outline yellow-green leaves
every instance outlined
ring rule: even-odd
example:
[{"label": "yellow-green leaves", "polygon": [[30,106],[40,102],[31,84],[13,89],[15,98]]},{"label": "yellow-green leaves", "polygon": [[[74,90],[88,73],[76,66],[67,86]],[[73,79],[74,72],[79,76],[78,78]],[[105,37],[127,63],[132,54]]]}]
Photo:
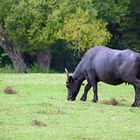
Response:
[{"label": "yellow-green leaves", "polygon": [[95,18],[91,18],[89,13],[88,10],[85,10],[85,12],[82,8],[78,7],[76,13],[69,14],[64,17],[64,23],[62,29],[59,30],[59,37],[66,40],[71,42],[79,49],[83,50],[88,48],[94,45],[106,45],[109,40],[111,36],[109,32],[107,31],[106,24],[103,20],[100,20]]},{"label": "yellow-green leaves", "polygon": [[46,47],[50,46],[57,40],[63,39],[64,41],[72,43],[78,49],[84,50],[94,45],[105,45],[109,41],[111,36],[107,29],[106,25],[107,25],[105,21],[97,18],[98,12],[93,5],[92,0],[78,0],[74,1],[70,0],[43,0],[39,1],[33,0],[19,0],[18,4],[15,4],[11,11],[7,15],[5,19],[5,25],[7,33],[11,41],[16,44],[22,48],[29,49],[31,50],[35,48],[42,47]]}]

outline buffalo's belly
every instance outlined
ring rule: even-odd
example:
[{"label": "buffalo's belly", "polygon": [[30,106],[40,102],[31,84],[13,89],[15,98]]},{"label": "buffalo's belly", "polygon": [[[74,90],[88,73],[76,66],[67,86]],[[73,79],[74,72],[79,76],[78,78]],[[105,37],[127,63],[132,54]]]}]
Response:
[{"label": "buffalo's belly", "polygon": [[100,75],[102,74],[98,74],[97,77],[98,80],[108,84],[114,85],[118,85],[123,83],[124,81],[119,77],[114,75],[114,73],[103,73],[105,74]]},{"label": "buffalo's belly", "polygon": [[113,85],[118,85],[123,83],[124,81],[118,79],[114,80],[109,80],[111,79],[107,80],[109,79],[102,79],[104,80],[99,80],[101,81],[108,84]]}]

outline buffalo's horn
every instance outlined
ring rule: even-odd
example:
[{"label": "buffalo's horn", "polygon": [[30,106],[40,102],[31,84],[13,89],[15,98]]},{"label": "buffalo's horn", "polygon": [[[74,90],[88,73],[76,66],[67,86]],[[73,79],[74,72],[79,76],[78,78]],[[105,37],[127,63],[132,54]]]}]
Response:
[{"label": "buffalo's horn", "polygon": [[67,69],[65,67],[65,71],[67,75],[67,81],[69,78],[69,73]]}]

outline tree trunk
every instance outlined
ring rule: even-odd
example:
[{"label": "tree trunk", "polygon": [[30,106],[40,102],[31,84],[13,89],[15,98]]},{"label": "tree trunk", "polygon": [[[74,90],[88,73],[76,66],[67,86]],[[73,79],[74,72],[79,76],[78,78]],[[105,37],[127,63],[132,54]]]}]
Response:
[{"label": "tree trunk", "polygon": [[4,50],[5,53],[7,53],[13,64],[13,66],[17,72],[26,72],[27,68],[26,64],[25,63],[21,54],[20,53],[19,49],[17,48],[13,49],[5,34],[5,33],[2,27],[0,25],[0,40],[1,46]]},{"label": "tree trunk", "polygon": [[51,54],[49,50],[40,50],[37,54],[37,63],[44,69],[42,70],[48,71],[50,68],[51,58]]}]

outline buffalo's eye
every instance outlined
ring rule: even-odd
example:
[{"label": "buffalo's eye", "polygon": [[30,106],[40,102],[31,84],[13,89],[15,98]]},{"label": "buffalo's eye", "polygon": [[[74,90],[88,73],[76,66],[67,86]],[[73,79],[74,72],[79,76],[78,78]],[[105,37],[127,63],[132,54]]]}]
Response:
[{"label": "buffalo's eye", "polygon": [[66,82],[66,87],[69,88],[69,84],[70,83]]}]

